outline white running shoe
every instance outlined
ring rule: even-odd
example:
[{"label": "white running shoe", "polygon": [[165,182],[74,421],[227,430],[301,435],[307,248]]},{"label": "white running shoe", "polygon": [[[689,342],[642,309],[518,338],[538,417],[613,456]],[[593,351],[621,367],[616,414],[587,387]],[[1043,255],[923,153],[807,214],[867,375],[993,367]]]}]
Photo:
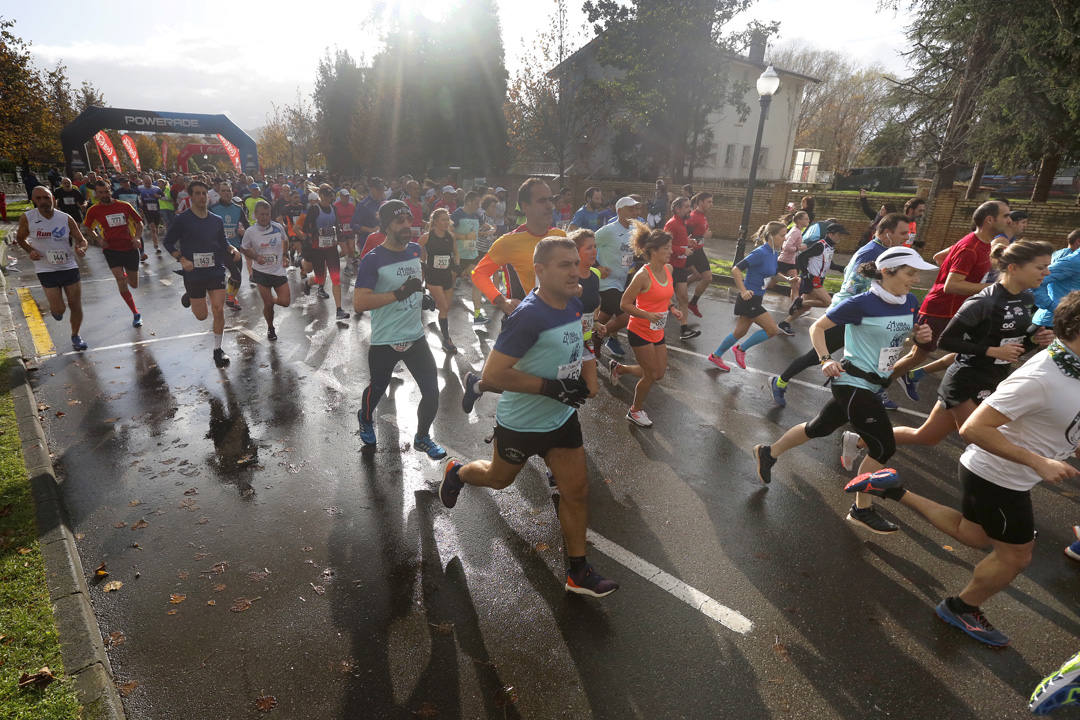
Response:
[{"label": "white running shoe", "polygon": [[653,423],[644,410],[639,410],[635,411],[632,409],[628,411],[626,417],[627,419],[640,427],[646,428],[651,427]]},{"label": "white running shoe", "polygon": [[850,471],[854,470],[859,452],[858,445],[859,435],[849,431],[844,431],[842,437],[841,462],[843,469]]}]

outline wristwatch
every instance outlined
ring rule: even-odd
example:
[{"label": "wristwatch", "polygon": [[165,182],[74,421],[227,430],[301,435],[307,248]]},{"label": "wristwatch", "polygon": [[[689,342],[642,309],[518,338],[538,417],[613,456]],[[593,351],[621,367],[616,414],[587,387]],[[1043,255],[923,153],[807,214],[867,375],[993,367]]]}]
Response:
[{"label": "wristwatch", "polygon": [[832,356],[830,355],[822,355],[819,359],[819,364],[825,364],[825,363],[833,360]]}]

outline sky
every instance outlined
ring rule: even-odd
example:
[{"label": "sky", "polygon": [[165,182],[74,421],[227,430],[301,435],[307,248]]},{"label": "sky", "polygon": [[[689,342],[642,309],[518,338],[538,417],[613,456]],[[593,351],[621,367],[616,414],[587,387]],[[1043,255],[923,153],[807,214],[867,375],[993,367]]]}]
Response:
[{"label": "sky", "polygon": [[[251,3],[193,0],[164,12],[157,5],[95,0],[92,13],[81,13],[78,22],[58,22],[54,5],[19,2],[17,15],[4,9],[10,0],[2,0],[0,14],[16,18],[15,33],[29,43],[36,63],[43,68],[63,60],[75,87],[90,79],[103,93],[110,106],[150,110],[226,114],[248,133],[263,125],[273,103],[283,105],[312,91],[317,63],[327,47],[342,47],[358,58],[371,57],[379,48],[379,38],[370,21],[374,0],[354,0],[323,14],[297,14],[295,4],[269,0],[253,11]],[[904,73],[903,35],[870,30],[907,25],[910,14],[878,9],[874,0],[819,0],[808,7],[806,0],[760,0],[734,22],[741,27],[752,19],[781,22],[778,43],[795,41],[818,48],[836,50],[866,64],[877,63],[894,73]],[[536,35],[553,22],[557,0],[497,0],[508,69],[514,73]],[[400,5],[402,11],[452,23],[438,0],[382,0]],[[567,26],[576,29],[579,45],[592,36],[579,0],[567,0]]]}]

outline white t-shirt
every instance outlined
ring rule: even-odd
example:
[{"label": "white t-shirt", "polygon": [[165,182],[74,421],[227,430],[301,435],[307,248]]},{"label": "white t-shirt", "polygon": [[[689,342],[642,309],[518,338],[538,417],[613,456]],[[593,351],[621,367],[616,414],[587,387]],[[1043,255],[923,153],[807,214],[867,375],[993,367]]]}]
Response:
[{"label": "white t-shirt", "polygon": [[283,226],[272,220],[268,228],[255,223],[245,231],[241,244],[241,248],[252,250],[266,262],[255,260],[252,265],[253,269],[266,274],[282,276],[286,275],[286,269],[282,264],[287,242],[286,232]]},{"label": "white t-shirt", "polygon": [[69,228],[70,216],[64,212],[54,209],[51,218],[45,218],[35,207],[25,212],[29,233],[26,242],[43,257],[34,261],[35,273],[46,273],[74,269],[78,267]]},{"label": "white t-shirt", "polygon": [[220,193],[213,189],[208,189],[208,198],[209,206],[215,205],[219,203],[221,198]]},{"label": "white t-shirt", "polygon": [[[983,401],[1010,419],[998,429],[1010,442],[1046,458],[1064,460],[1073,455],[1080,441],[1080,380],[1066,376],[1057,366],[1047,352],[1043,349],[999,385],[994,393]],[[1021,491],[1029,490],[1042,480],[1035,470],[992,454],[973,444],[967,447],[959,460],[967,469],[986,480],[1005,488]]]}]

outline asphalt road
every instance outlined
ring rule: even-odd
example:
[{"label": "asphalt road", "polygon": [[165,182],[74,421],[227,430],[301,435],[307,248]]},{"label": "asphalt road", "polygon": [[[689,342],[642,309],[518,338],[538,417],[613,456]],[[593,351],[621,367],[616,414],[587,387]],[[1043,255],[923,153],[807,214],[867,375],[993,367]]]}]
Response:
[{"label": "asphalt road", "polygon": [[[581,413],[590,468],[592,562],[623,588],[602,602],[564,594],[561,537],[541,466],[531,466],[503,493],[467,488],[454,511],[446,511],[433,493],[442,467],[409,447],[419,392],[404,371],[378,410],[379,451],[363,457],[354,417],[366,379],[367,319],[335,323],[332,303],[295,293],[294,307],[279,312],[277,344],[267,343],[256,293],[244,285],[241,313],[228,312],[230,369],[214,369],[208,327],[182,308],[171,258],[151,255],[135,295],[145,326],[135,330],[98,249],[83,262],[87,353],[70,354],[67,321],[52,321],[26,258],[7,296],[18,318],[23,313],[15,287],[25,286],[40,306],[57,354],[35,360],[34,382],[84,569],[105,563],[110,576],[91,582],[94,607],[109,650],[118,683],[130,683],[124,703],[130,718],[245,718],[259,716],[256,699],[274,696],[273,718],[1022,718],[1034,684],[1078,648],[1078,570],[1061,552],[1079,518],[1076,485],[1033,491],[1040,534],[1033,565],[985,610],[1014,641],[1009,650],[991,651],[940,622],[932,611],[938,600],[962,587],[981,553],[960,546],[902,507],[884,506],[903,528],[895,536],[874,536],[849,525],[836,437],[815,441],[783,457],[765,488],[754,477],[750,448],[813,416],[826,397],[813,368],[789,392],[786,410],[772,406],[767,378],[808,346],[805,320],[794,338],[777,338],[749,352],[750,370],[721,375],[703,359],[732,325],[731,306],[718,294],[703,301],[702,337],[685,344],[671,337],[670,370],[646,403],[656,427],[641,431],[624,421],[632,385],[605,386]],[[428,335],[440,368],[441,408],[432,434],[460,458],[488,457],[495,402],[485,396],[469,418],[460,411],[461,376],[480,365],[493,337],[476,336],[459,304],[450,319],[461,354],[444,358],[434,329]],[[894,463],[918,492],[956,504],[957,437],[936,448],[900,449]],[[893,416],[895,423],[918,423],[930,403],[925,400]],[[38,355],[31,337],[24,331],[24,355]]]}]

